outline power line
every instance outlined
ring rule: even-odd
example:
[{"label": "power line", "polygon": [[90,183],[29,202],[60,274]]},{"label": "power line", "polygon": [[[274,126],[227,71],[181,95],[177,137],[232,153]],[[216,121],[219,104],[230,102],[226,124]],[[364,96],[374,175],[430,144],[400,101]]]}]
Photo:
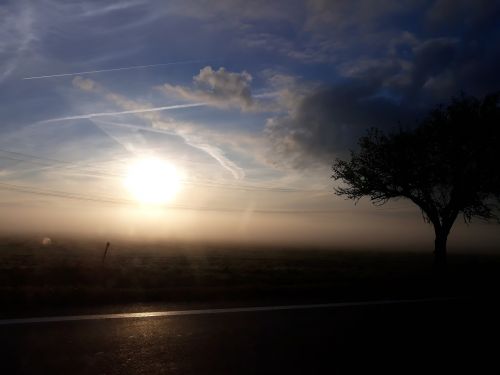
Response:
[{"label": "power line", "polygon": [[[0,158],[36,164],[56,168],[72,170],[77,170],[86,173],[92,173],[96,176],[115,177],[123,178],[126,175],[110,172],[105,169],[92,166],[88,164],[79,164],[52,158],[43,157],[24,153],[1,149],[0,152],[28,158],[29,159],[23,159],[0,155]],[[259,186],[251,185],[222,183],[214,181],[192,181],[187,180],[182,183],[189,185],[198,186],[219,188],[231,190],[248,191],[257,191],[288,192],[308,192],[313,193],[324,192],[324,190],[318,189],[303,189],[267,186]],[[52,162],[62,164],[61,166],[51,164],[47,164],[47,162]],[[187,160],[185,159],[176,158],[180,160]]]},{"label": "power line", "polygon": [[[29,186],[5,183],[0,182],[0,190],[12,191],[18,193],[23,193],[43,196],[63,198],[67,199],[85,201],[89,201],[97,203],[104,203],[120,205],[137,205],[137,203],[131,200],[100,196],[67,192],[63,191],[49,189],[45,189]],[[245,212],[246,208],[231,208],[217,207],[191,206],[176,204],[169,204],[167,208],[174,209],[197,211],[235,212],[240,213]],[[328,214],[340,211],[328,210],[288,210],[278,209],[272,210],[256,209],[251,212],[258,213],[272,214],[311,213]]]},{"label": "power line", "polygon": [[[32,155],[23,153],[0,149],[0,153],[1,152],[17,156],[20,157],[14,157],[10,156],[0,155],[0,158],[5,159],[16,161],[24,162],[28,162],[28,163],[63,169],[74,169],[86,172],[90,172],[113,177],[123,177],[123,175],[107,172],[105,169],[89,165],[90,164],[79,164],[62,160]],[[55,165],[49,163],[56,163],[62,165]],[[22,157],[26,159],[18,158]]]},{"label": "power line", "polygon": [[112,198],[110,197],[102,197],[90,195],[60,191],[57,190],[45,189],[28,186],[12,184],[0,182],[0,189],[4,190],[17,192],[22,193],[26,193],[45,196],[66,198],[71,199],[91,201],[104,203],[123,204],[133,204],[134,202],[129,200]]}]

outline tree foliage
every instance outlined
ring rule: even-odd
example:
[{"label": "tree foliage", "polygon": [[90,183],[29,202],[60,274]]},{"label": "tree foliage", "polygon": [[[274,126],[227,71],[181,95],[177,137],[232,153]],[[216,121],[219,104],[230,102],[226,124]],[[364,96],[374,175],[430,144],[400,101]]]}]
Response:
[{"label": "tree foliage", "polygon": [[376,129],[369,130],[368,134],[359,140],[359,150],[351,153],[350,160],[337,159],[333,165],[333,178],[342,182],[341,186],[335,188],[336,194],[345,196],[356,201],[367,195],[374,204],[383,204],[392,199],[407,198],[421,208],[425,220],[434,224],[436,235],[444,236],[444,247],[446,247],[446,238],[457,216],[461,213],[467,223],[474,217],[485,219],[498,219],[498,203],[500,199],[500,111],[499,104],[500,92],[480,99],[463,95],[452,99],[448,106],[439,106],[432,110],[418,126],[410,129],[400,129],[396,132],[386,133]]}]

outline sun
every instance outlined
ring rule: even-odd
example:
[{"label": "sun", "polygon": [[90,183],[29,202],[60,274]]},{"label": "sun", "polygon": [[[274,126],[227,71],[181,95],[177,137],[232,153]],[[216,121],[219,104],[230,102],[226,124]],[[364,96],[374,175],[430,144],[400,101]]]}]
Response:
[{"label": "sun", "polygon": [[125,179],[125,185],[127,189],[137,201],[144,204],[161,205],[170,202],[175,196],[179,190],[181,185],[181,179],[178,171],[173,165],[161,159],[149,157],[137,159],[130,164]]}]

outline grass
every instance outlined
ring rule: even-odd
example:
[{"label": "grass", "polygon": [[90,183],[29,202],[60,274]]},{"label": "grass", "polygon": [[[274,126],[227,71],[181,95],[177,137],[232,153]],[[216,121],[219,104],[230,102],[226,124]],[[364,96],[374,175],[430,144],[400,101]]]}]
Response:
[{"label": "grass", "polygon": [[113,240],[104,263],[102,257],[106,241],[70,238],[61,239],[43,247],[39,238],[5,237],[0,239],[0,296],[4,312],[22,306],[75,306],[99,304],[160,301],[173,302],[254,300],[336,300],[378,298],[408,298],[441,295],[475,295],[495,291],[500,284],[500,256],[474,254],[450,254],[447,278],[436,278],[432,266],[432,255],[430,251],[398,252],[310,249],[161,242],[138,242]]}]

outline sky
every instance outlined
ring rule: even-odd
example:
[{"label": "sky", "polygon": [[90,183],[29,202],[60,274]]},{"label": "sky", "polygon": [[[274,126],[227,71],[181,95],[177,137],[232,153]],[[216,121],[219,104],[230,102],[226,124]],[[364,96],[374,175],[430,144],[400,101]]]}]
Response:
[{"label": "sky", "polygon": [[[462,92],[479,97],[499,89],[500,33],[500,3],[496,1],[338,0],[250,0],[94,1],[18,0],[0,1],[0,223],[3,231],[30,231],[53,234],[63,231],[134,236],[162,236],[168,238],[295,243],[334,246],[432,246],[432,229],[424,223],[418,209],[404,200],[374,208],[366,199],[356,204],[332,193],[336,183],[330,178],[332,161],[347,156],[367,129],[374,126],[385,130],[414,126],[430,108]],[[174,166],[182,182],[174,198],[164,205],[154,207],[136,203],[124,183],[131,163],[140,158],[159,158]],[[496,226],[484,223],[458,224],[449,241],[456,246],[496,246],[500,240]]]}]

